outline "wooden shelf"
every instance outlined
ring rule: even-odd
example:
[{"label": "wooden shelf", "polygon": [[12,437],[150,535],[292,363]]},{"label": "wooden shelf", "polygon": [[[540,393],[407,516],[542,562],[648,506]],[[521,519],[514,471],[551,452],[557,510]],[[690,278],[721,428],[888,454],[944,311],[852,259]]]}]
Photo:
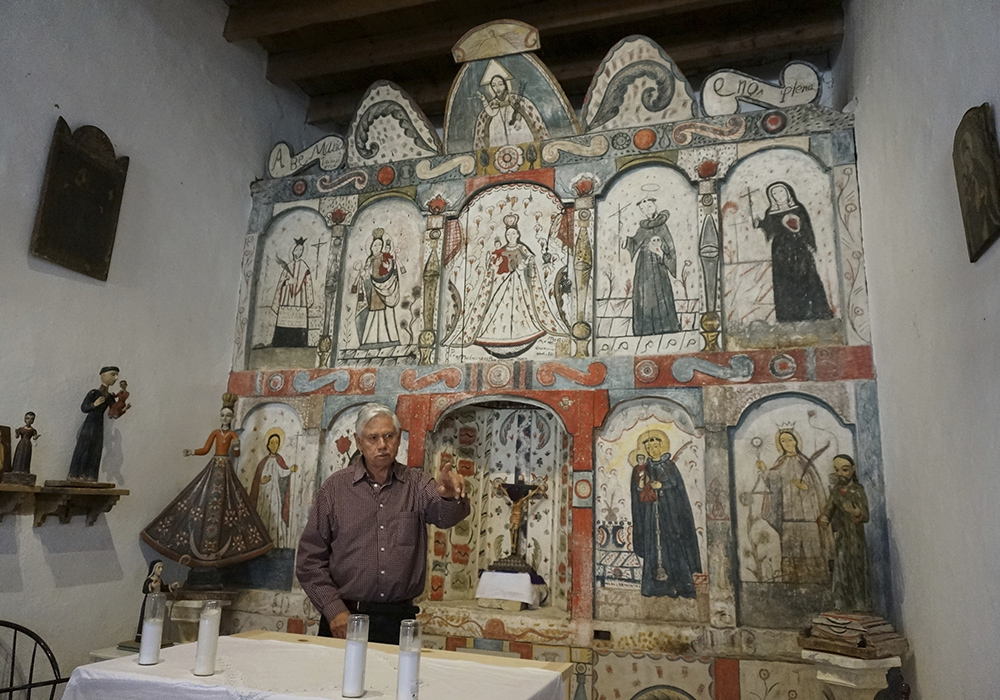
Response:
[{"label": "wooden shelf", "polygon": [[35,495],[42,487],[13,484],[0,483],[0,522],[6,515],[15,514],[27,510],[29,511]]},{"label": "wooden shelf", "polygon": [[56,515],[62,524],[69,523],[74,515],[85,515],[87,525],[93,525],[100,514],[110,511],[122,496],[130,494],[129,490],[108,488],[61,487],[43,486],[34,494],[34,523],[36,527],[42,525],[49,516]]}]

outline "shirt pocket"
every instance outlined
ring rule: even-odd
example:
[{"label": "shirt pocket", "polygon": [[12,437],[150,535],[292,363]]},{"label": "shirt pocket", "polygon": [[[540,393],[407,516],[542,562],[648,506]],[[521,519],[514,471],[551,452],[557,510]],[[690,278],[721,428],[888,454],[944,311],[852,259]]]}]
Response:
[{"label": "shirt pocket", "polygon": [[406,512],[398,515],[394,522],[395,528],[395,545],[402,546],[412,547],[417,545],[419,540],[419,530],[422,526],[419,513],[413,512]]}]

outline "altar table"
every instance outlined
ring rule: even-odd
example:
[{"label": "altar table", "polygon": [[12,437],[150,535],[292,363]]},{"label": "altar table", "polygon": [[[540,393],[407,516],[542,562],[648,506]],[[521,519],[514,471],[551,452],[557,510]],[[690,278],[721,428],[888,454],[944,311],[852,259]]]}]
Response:
[{"label": "altar table", "polygon": [[[224,700],[250,698],[257,700],[341,699],[345,641],[279,633],[259,632],[220,637],[215,676],[201,677],[193,675],[196,643],[182,644],[161,650],[160,664],[139,667],[136,655],[81,666],[73,671],[62,700]],[[424,649],[421,655],[419,698],[423,700],[445,700],[449,698],[485,700],[565,700],[571,664],[540,662]],[[368,646],[365,699],[396,700],[397,647],[372,643]]]}]

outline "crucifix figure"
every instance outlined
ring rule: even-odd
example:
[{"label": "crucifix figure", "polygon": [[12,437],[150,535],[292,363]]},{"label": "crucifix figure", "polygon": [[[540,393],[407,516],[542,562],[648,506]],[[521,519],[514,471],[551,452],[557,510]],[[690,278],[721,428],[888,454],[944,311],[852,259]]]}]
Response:
[{"label": "crucifix figure", "polygon": [[538,483],[529,485],[525,483],[523,475],[520,475],[514,483],[503,483],[495,482],[494,490],[496,494],[508,496],[512,507],[508,525],[511,535],[511,545],[509,554],[490,565],[489,570],[493,571],[520,572],[533,572],[532,568],[520,552],[520,544],[522,531],[525,523],[525,512],[534,497],[544,498],[548,485],[547,478]]}]

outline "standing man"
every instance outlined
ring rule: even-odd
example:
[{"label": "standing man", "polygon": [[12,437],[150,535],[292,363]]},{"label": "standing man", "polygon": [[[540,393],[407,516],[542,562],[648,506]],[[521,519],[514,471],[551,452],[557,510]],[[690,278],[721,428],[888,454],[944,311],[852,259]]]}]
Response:
[{"label": "standing man", "polygon": [[393,412],[383,405],[370,403],[362,407],[356,422],[355,441],[360,452],[347,467],[333,474],[321,487],[299,544],[296,571],[301,586],[321,614],[319,636],[345,637],[349,614],[362,613],[370,616],[370,641],[396,644],[400,621],[414,618],[419,610],[411,601],[423,592],[426,576],[427,522],[441,528],[451,528],[471,513],[462,477],[451,470],[450,464],[443,464],[436,482],[420,469],[411,469],[395,460],[400,444],[400,422]]}]

